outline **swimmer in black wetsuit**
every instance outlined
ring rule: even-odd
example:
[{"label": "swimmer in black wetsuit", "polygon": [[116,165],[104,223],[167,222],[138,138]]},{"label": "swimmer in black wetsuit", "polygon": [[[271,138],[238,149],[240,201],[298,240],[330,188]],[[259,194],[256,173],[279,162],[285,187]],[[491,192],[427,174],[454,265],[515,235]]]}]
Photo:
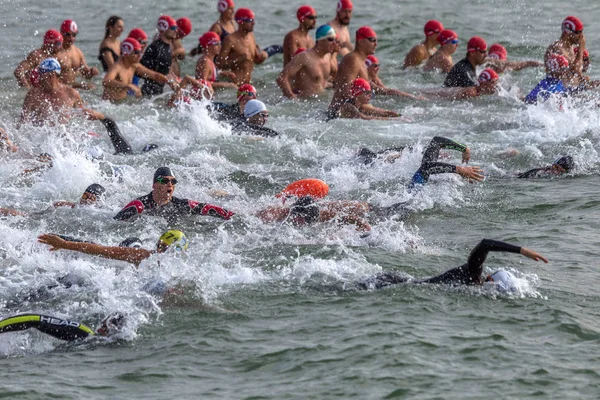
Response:
[{"label": "swimmer in black wetsuit", "polygon": [[[165,75],[169,74],[172,62],[172,47],[170,43],[177,37],[177,25],[176,20],[169,16],[161,16],[158,21],[158,29],[160,34],[158,38],[148,46],[140,62],[145,67],[160,74]],[[162,94],[164,89],[164,83],[163,83],[146,78],[141,90],[143,95],[147,97]]]},{"label": "swimmer in black wetsuit", "polygon": [[219,121],[244,120],[244,116],[243,111],[246,105],[249,101],[257,98],[257,92],[254,86],[248,84],[244,84],[239,86],[237,94],[238,103],[230,104],[218,102],[214,102],[210,105],[208,107],[212,117]]},{"label": "swimmer in black wetsuit", "polygon": [[394,272],[385,272],[365,279],[357,283],[357,286],[362,289],[381,288],[396,284],[409,282],[422,284],[426,283],[435,284],[472,285],[482,285],[487,281],[493,281],[493,276],[484,277],[483,272],[483,265],[489,252],[502,252],[519,253],[524,256],[533,260],[548,263],[548,259],[532,250],[496,240],[484,239],[477,244],[471,253],[466,264],[449,270],[437,276],[418,280],[414,280]]},{"label": "swimmer in black wetsuit", "polygon": [[153,186],[153,190],[147,195],[137,198],[125,206],[113,219],[122,221],[129,220],[143,213],[165,217],[170,224],[175,222],[181,217],[195,215],[208,215],[223,219],[228,220],[234,215],[234,213],[217,206],[205,203],[200,203],[192,200],[176,198],[173,194],[177,182],[170,168],[166,167],[159,167],[154,174]]},{"label": "swimmer in black wetsuit", "polygon": [[391,163],[395,162],[396,159],[400,157],[406,146],[402,146],[398,147],[387,148],[379,151],[373,151],[367,148],[360,148],[356,156],[358,160],[367,165],[374,163],[376,159],[381,158],[386,162]]},{"label": "swimmer in black wetsuit", "polygon": [[[106,190],[102,185],[94,183],[87,187],[82,195],[78,204],[80,205],[87,206],[96,205],[98,201],[102,198]],[[66,201],[58,201],[53,203],[53,207],[57,208],[60,207],[66,207],[75,208],[77,205],[77,203]]]},{"label": "swimmer in black wetsuit", "polygon": [[105,336],[118,330],[122,327],[124,318],[121,314],[117,313],[110,316],[104,319],[97,331],[95,331],[83,324],[77,322],[40,314],[21,314],[0,319],[0,334],[3,333],[21,331],[33,328],[60,340],[71,341],[82,339],[97,335],[101,336]]},{"label": "swimmer in black wetsuit", "polygon": [[269,114],[264,103],[258,100],[250,100],[246,105],[244,109],[244,120],[235,120],[231,122],[232,129],[235,133],[242,134],[246,134],[267,137],[274,137],[280,134],[272,129],[263,126],[266,124]]},{"label": "swimmer in black wetsuit", "polygon": [[575,164],[573,158],[570,156],[564,156],[557,159],[552,165],[545,167],[537,168],[518,174],[517,178],[521,179],[528,178],[532,178],[554,176],[570,172],[574,168]]}]

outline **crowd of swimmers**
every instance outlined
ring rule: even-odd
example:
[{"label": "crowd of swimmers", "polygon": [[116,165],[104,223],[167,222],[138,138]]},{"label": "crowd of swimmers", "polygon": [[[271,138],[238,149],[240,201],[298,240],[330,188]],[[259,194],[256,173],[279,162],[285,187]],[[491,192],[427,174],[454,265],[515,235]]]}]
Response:
[{"label": "crowd of swimmers", "polygon": [[[283,65],[276,82],[285,97],[292,100],[318,98],[330,91],[334,92],[326,113],[327,119],[348,118],[371,120],[399,118],[401,113],[376,107],[371,102],[374,95],[397,96],[416,101],[431,99],[459,100],[497,93],[500,75],[507,71],[528,68],[545,68],[546,76],[522,101],[529,104],[576,94],[600,85],[588,77],[589,54],[581,20],[571,15],[562,21],[560,38],[547,48],[543,61],[509,61],[507,49],[499,43],[489,46],[483,38],[475,36],[467,40],[465,57],[454,64],[453,56],[460,44],[459,35],[433,19],[424,24],[424,40],[409,50],[402,67],[445,74],[443,88],[413,93],[386,86],[379,77],[380,59],[375,55],[379,40],[376,31],[368,26],[359,27],[352,36],[349,29],[354,6],[350,0],[338,0],[334,19],[319,26],[317,10],[307,5],[299,7],[296,14],[299,26],[286,34],[282,44],[261,48],[254,38],[255,14],[248,8],[235,8],[234,0],[218,0],[219,19],[199,37],[191,52],[186,51],[183,41],[193,31],[190,19],[163,15],[158,18],[156,33],[150,36],[137,26],[121,41],[126,24],[119,16],[112,16],[106,21],[104,37],[99,46],[98,60],[104,70],[102,99],[115,103],[162,95],[167,85],[171,90],[165,107],[177,107],[196,100],[208,100],[211,117],[230,125],[233,132],[273,137],[279,133],[265,126],[269,117],[268,107],[260,100],[252,79],[254,68],[275,54],[282,53]],[[31,52],[13,71],[18,85],[27,90],[21,114],[21,122],[36,125],[64,124],[75,115],[103,122],[117,154],[135,154],[112,118],[86,106],[78,90],[91,90],[99,69],[88,65],[83,53],[75,44],[80,28],[74,20],[64,20],[58,30],[50,29],[44,35],[41,47]],[[367,236],[372,224],[383,218],[407,218],[414,212],[406,202],[384,207],[353,199],[328,201],[329,186],[317,178],[294,181],[278,195],[282,203],[259,211],[254,215],[266,223],[287,223],[298,226],[320,223],[349,225]],[[117,221],[129,221],[143,214],[164,217],[169,224],[198,215],[230,220],[237,214],[219,206],[173,196],[178,180],[170,167],[159,167],[153,176],[152,191],[133,200],[114,216]],[[377,288],[410,281],[418,283],[481,284],[496,281],[509,288],[510,276],[506,272],[484,276],[482,266],[489,251],[518,253],[537,261],[549,262],[535,251],[498,241],[484,239],[474,248],[466,264],[432,278],[412,280],[402,275],[384,273],[357,283],[358,288]],[[40,235],[39,240],[52,250],[64,249],[128,262],[136,266],[153,255],[172,249],[186,251],[190,243],[181,231],[169,230],[159,239],[156,249],[143,249],[139,239],[126,240],[121,246],[109,246],[54,234]],[[406,187],[414,191],[427,183],[432,174],[456,173],[471,182],[484,181],[482,168],[468,165],[471,155],[470,147],[439,135],[433,138],[424,151],[422,162]],[[43,315],[27,314],[0,321],[0,333],[33,327],[67,340],[94,335],[94,331],[82,325]],[[575,166],[573,158],[566,154],[550,165],[521,173],[518,179],[569,173]],[[380,150],[360,149],[357,154],[359,162],[369,165],[379,161],[392,162],[402,156],[405,146]],[[59,201],[53,207],[96,207],[106,193],[106,189],[97,183],[86,188],[79,202]],[[438,161],[442,148],[462,153],[462,166]],[[180,60],[199,55],[193,76],[181,74]],[[7,132],[0,129],[0,147],[7,152],[18,151]],[[237,104],[218,102],[219,93],[229,90],[236,91]],[[0,207],[0,215],[28,217],[23,211]],[[122,319],[114,317],[103,322],[102,333]],[[45,162],[51,166],[52,158],[43,154]],[[157,145],[148,144],[143,151],[153,150]]]}]

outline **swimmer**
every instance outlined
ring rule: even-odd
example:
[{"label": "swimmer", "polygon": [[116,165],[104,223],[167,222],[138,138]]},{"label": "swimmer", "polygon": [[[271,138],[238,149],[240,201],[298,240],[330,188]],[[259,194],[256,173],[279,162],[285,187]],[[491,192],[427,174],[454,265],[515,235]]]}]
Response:
[{"label": "swimmer", "polygon": [[356,157],[359,161],[366,165],[373,164],[376,160],[381,159],[387,163],[394,163],[396,159],[400,158],[402,156],[402,152],[408,147],[406,146],[402,146],[398,147],[394,147],[388,148],[378,151],[373,151],[367,148],[362,148],[357,152]]},{"label": "swimmer", "polygon": [[252,74],[255,64],[262,64],[268,57],[267,52],[261,50],[256,43],[254,35],[255,17],[254,13],[250,9],[244,8],[239,8],[235,14],[235,19],[238,24],[238,30],[226,37],[223,41],[221,51],[215,61],[217,66],[222,69],[232,71],[236,77],[236,84],[250,83],[252,79]]},{"label": "swimmer", "polygon": [[232,121],[232,129],[235,133],[242,134],[247,134],[266,137],[274,137],[279,135],[279,133],[271,129],[264,126],[266,124],[269,117],[269,113],[265,105],[262,101],[253,99],[253,100],[248,101],[244,109],[244,120],[236,120]]},{"label": "swimmer", "polygon": [[328,112],[328,120],[339,118],[362,119],[366,120],[385,119],[395,118],[401,115],[393,111],[377,108],[371,105],[370,102],[374,95],[370,85],[365,79],[359,78],[353,82],[351,90],[352,98],[345,101],[338,110],[334,112],[330,109]]},{"label": "swimmer", "polygon": [[535,61],[507,62],[507,51],[505,47],[499,44],[492,44],[489,49],[488,55],[486,59],[486,68],[491,68],[499,74],[507,71],[517,71],[531,67],[540,67],[544,65],[542,62]]},{"label": "swimmer", "polygon": [[142,53],[144,52],[148,44],[148,37],[146,33],[140,28],[133,28],[129,33],[127,37],[130,37],[134,39],[140,43],[142,49]]},{"label": "swimmer", "polygon": [[406,56],[402,68],[405,69],[409,67],[416,67],[428,60],[437,52],[437,45],[439,41],[438,36],[444,29],[442,23],[436,20],[429,20],[424,27],[425,40],[421,43],[414,46]]},{"label": "swimmer", "polygon": [[518,174],[516,177],[520,179],[533,178],[555,176],[560,175],[571,172],[575,165],[574,161],[572,157],[567,155],[568,156],[563,156],[556,160],[552,165],[544,167],[532,169],[528,171]]},{"label": "swimmer", "polygon": [[552,95],[561,96],[567,96],[570,94],[565,82],[568,82],[572,75],[569,66],[569,62],[566,57],[556,54],[548,56],[546,63],[546,70],[549,72],[546,78],[539,82],[536,86],[523,100],[526,104],[536,104],[540,101],[547,101]]},{"label": "swimmer", "polygon": [[[157,26],[159,34],[158,38],[149,45],[141,59],[140,64],[150,70],[165,76],[169,74],[172,62],[172,50],[171,43],[176,37],[178,28],[175,19],[167,15],[162,15],[157,22]],[[144,77],[144,83],[141,89],[142,95],[148,97],[163,94],[165,82],[156,80],[149,77]],[[177,84],[174,76],[170,76],[168,82],[172,88],[176,88]]]},{"label": "swimmer", "polygon": [[121,52],[119,37],[122,33],[124,29],[124,21],[118,16],[114,15],[109,17],[105,25],[105,35],[100,45],[98,60],[101,62],[104,72],[108,72],[111,67],[117,62],[120,56]]},{"label": "swimmer", "polygon": [[473,248],[470,254],[466,264],[449,270],[437,276],[424,279],[414,280],[395,272],[386,272],[364,279],[356,284],[360,289],[379,289],[401,283],[434,284],[467,285],[482,285],[486,282],[493,282],[501,284],[505,286],[511,282],[506,281],[506,275],[493,273],[486,277],[483,273],[483,265],[489,252],[502,252],[517,253],[536,261],[542,261],[547,264],[549,260],[535,251],[522,247],[516,246],[505,242],[487,239],[484,239]]},{"label": "swimmer", "polygon": [[79,204],[81,206],[93,206],[98,205],[98,203],[102,198],[106,190],[104,187],[99,184],[94,183],[87,187],[82,195],[78,204],[77,203],[66,201],[58,201],[53,203],[53,208],[64,207],[75,208]]},{"label": "swimmer", "polygon": [[369,82],[373,90],[376,94],[393,96],[404,97],[417,100],[424,100],[424,98],[413,95],[399,90],[386,87],[383,83],[378,74],[380,67],[380,63],[377,57],[373,55],[369,55],[365,61],[369,78]]},{"label": "swimmer", "polygon": [[63,43],[63,38],[59,31],[53,30],[48,30],[44,35],[43,43],[40,49],[37,49],[28,54],[25,60],[21,61],[13,73],[19,86],[27,88],[31,88],[31,81],[32,75],[43,60],[47,58],[55,58],[59,51],[61,51]]},{"label": "swimmer", "polygon": [[235,7],[233,0],[219,0],[217,4],[217,9],[220,14],[219,19],[210,27],[209,31],[215,32],[219,37],[222,43],[226,37],[234,32],[235,32],[236,28],[234,19]]},{"label": "swimmer", "polygon": [[184,233],[178,230],[167,230],[159,239],[154,250],[149,250],[142,248],[119,246],[106,246],[88,242],[66,240],[57,235],[51,234],[43,234],[38,237],[39,242],[51,246],[50,251],[55,251],[61,249],[75,251],[105,258],[128,262],[138,267],[141,262],[155,254],[165,253],[169,248],[179,252],[187,251],[189,243]]},{"label": "swimmer", "polygon": [[445,87],[463,87],[476,86],[477,82],[476,67],[483,64],[485,62],[487,53],[487,43],[481,37],[475,36],[469,40],[467,47],[467,53],[465,58],[454,65],[446,77],[444,84]]},{"label": "swimmer", "polygon": [[338,0],[335,18],[327,23],[327,25],[331,26],[338,35],[339,47],[338,53],[343,57],[355,49],[351,42],[350,35],[348,27],[352,17],[353,5],[351,0]]},{"label": "swimmer", "polygon": [[201,203],[191,200],[174,197],[173,193],[178,182],[169,167],[160,167],[155,172],[153,180],[153,190],[147,195],[137,198],[126,205],[114,218],[116,220],[129,221],[143,213],[154,216],[162,216],[166,218],[169,223],[174,222],[181,217],[185,216],[200,215],[206,216],[206,215],[228,220],[235,214],[218,206],[205,203]]},{"label": "swimmer", "polygon": [[210,82],[215,89],[222,88],[237,88],[236,84],[232,82],[224,82],[220,81],[220,77],[226,77],[233,81],[236,81],[236,75],[230,71],[218,71],[214,62],[215,57],[220,53],[221,47],[221,42],[219,36],[214,32],[210,31],[203,34],[199,39],[199,45],[203,48],[202,55],[196,65],[195,74],[195,78],[199,80],[204,80]]},{"label": "swimmer", "polygon": [[570,75],[574,75],[581,72],[583,65],[583,52],[577,54],[573,51],[575,46],[586,51],[586,39],[583,32],[584,26],[581,20],[574,16],[567,16],[563,21],[561,25],[561,37],[548,47],[544,55],[544,63],[546,67],[546,72],[548,76],[553,72],[548,63],[552,55],[560,55],[566,58],[569,65]]},{"label": "swimmer", "polygon": [[331,102],[329,106],[329,114],[334,117],[345,102],[354,98],[352,91],[353,84],[358,77],[368,81],[368,74],[365,62],[368,56],[374,54],[377,47],[378,40],[375,31],[369,27],[363,26],[356,31],[356,45],[355,49],[344,57],[340,63],[334,82],[334,87],[335,91]]},{"label": "swimmer", "polygon": [[463,100],[478,97],[484,95],[488,95],[495,94],[497,91],[498,80],[499,78],[497,73],[491,68],[487,68],[480,73],[477,86],[444,88],[436,91],[425,91],[424,93],[432,98],[450,100],[454,101],[457,100]]},{"label": "swimmer", "polygon": [[177,27],[177,33],[175,38],[171,41],[172,51],[172,62],[170,70],[170,73],[177,77],[181,76],[179,60],[183,61],[186,55],[186,51],[182,43],[182,39],[191,33],[192,29],[192,24],[190,19],[186,17],[182,17],[176,21]]},{"label": "swimmer", "polygon": [[292,57],[296,52],[298,48],[303,48],[308,49],[315,46],[315,42],[309,35],[310,30],[315,29],[317,17],[315,9],[306,5],[302,5],[297,11],[296,15],[299,22],[299,26],[285,35],[283,46],[283,65],[284,67],[291,61]]},{"label": "swimmer", "polygon": [[452,56],[456,51],[459,45],[458,35],[453,30],[444,30],[438,35],[437,40],[440,45],[440,50],[433,55],[428,60],[424,67],[424,71],[437,71],[445,73],[449,73],[453,69],[454,64]]},{"label": "swimmer", "polygon": [[329,187],[327,183],[319,179],[313,178],[305,178],[293,182],[288,185],[279,193],[274,196],[277,198],[281,198],[283,203],[290,199],[297,199],[307,196],[319,200],[325,198],[329,192]]},{"label": "swimmer", "polygon": [[94,85],[90,83],[75,83],[77,74],[81,74],[86,79],[90,79],[99,74],[98,68],[93,67],[89,67],[86,62],[83,52],[75,44],[76,37],[79,32],[77,24],[72,20],[65,20],[61,25],[60,31],[63,37],[63,49],[55,56],[61,66],[61,82],[68,85],[72,85],[74,88],[89,89],[93,89]]},{"label": "swimmer", "polygon": [[321,25],[316,32],[316,44],[310,49],[296,55],[284,68],[277,78],[277,83],[285,96],[291,99],[314,97],[324,92],[326,87],[332,85],[327,81],[331,74],[331,63],[330,58],[332,50],[334,49],[337,36],[333,28],[327,25]]},{"label": "swimmer", "polygon": [[248,84],[244,84],[238,87],[237,95],[238,103],[230,104],[214,102],[209,107],[212,117],[220,121],[244,120],[244,108],[249,101],[257,98],[257,92],[254,86]]},{"label": "swimmer", "polygon": [[[137,97],[142,97],[142,90],[136,85],[133,82],[135,76],[151,80],[158,84],[173,83],[172,78],[150,69],[140,63],[142,48],[140,42],[128,36],[121,44],[121,57],[110,69],[103,79],[104,92],[101,99],[112,101],[113,103],[123,101],[128,97],[128,93],[131,92]],[[172,85],[175,91],[179,85]]]},{"label": "swimmer", "polygon": [[431,175],[446,173],[455,173],[460,175],[470,181],[483,181],[484,177],[480,167],[473,167],[454,165],[438,162],[440,149],[450,149],[459,151],[463,153],[462,158],[462,163],[468,163],[470,159],[471,153],[469,147],[465,145],[444,137],[434,137],[424,152],[420,168],[416,171],[411,180],[409,188],[413,188],[419,185],[423,185],[427,183]]}]

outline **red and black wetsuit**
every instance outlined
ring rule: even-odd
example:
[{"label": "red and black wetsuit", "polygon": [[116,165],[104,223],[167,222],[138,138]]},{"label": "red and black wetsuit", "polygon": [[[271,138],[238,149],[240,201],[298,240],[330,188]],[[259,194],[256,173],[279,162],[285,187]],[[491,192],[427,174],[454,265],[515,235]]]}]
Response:
[{"label": "red and black wetsuit", "polygon": [[196,215],[207,215],[229,220],[235,213],[217,206],[205,203],[200,203],[192,200],[173,197],[170,202],[160,207],[153,199],[152,192],[147,195],[137,198],[126,205],[114,218],[117,220],[129,220],[138,215],[144,213],[151,215],[165,217],[170,223],[183,216]]}]

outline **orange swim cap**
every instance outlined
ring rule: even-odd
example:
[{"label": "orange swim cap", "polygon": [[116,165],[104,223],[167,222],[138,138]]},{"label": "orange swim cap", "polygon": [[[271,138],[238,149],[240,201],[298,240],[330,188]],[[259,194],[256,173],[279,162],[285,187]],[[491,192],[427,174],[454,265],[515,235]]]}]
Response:
[{"label": "orange swim cap", "polygon": [[284,202],[286,197],[299,197],[310,196],[316,199],[321,199],[328,195],[329,191],[329,186],[323,180],[312,178],[305,179],[302,179],[291,183],[280,193],[275,196],[279,198],[283,196]]}]

